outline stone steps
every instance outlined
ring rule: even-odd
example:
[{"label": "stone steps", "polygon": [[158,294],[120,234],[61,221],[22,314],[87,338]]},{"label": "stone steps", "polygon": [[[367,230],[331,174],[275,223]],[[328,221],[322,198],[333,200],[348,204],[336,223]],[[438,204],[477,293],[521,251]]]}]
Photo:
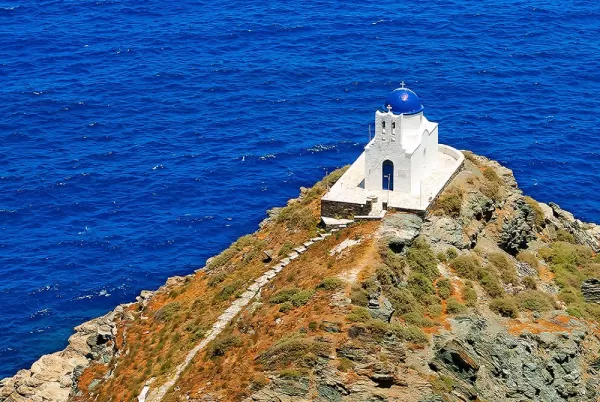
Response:
[{"label": "stone steps", "polygon": [[[272,267],[255,280],[240,297],[233,301],[229,307],[220,315],[207,333],[204,339],[190,351],[183,362],[179,365],[175,371],[162,386],[150,393],[150,388],[152,380],[147,382],[143,388],[142,392],[138,398],[138,402],[161,402],[170,388],[174,386],[181,374],[199,351],[203,349],[207,344],[218,336],[233,320],[259,293],[261,289],[289,264],[303,253],[307,251],[308,247],[319,241],[323,240],[330,236],[332,232],[336,232],[340,229],[336,228],[329,232],[321,233],[318,237],[312,238],[301,246],[297,247],[277,264]],[[339,226],[346,227],[346,223]]]}]

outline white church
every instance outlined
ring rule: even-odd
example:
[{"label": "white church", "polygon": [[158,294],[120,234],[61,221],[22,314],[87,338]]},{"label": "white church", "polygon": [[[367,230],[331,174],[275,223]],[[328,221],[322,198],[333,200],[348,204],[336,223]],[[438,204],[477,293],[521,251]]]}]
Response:
[{"label": "white church", "polygon": [[377,218],[383,216],[386,210],[394,210],[407,211],[424,215],[431,204],[463,164],[464,157],[461,152],[451,147],[438,143],[438,123],[429,121],[423,114],[424,109],[418,96],[401,82],[401,86],[387,95],[381,109],[375,112],[375,125],[374,136],[365,147],[364,151],[321,200],[322,216],[330,218]]}]

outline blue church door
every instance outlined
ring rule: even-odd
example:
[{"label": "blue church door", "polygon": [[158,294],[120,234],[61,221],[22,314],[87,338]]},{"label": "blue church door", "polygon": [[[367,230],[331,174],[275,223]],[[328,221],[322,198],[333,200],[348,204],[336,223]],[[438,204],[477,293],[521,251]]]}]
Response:
[{"label": "blue church door", "polygon": [[382,170],[382,186],[383,190],[392,190],[393,192],[394,186],[394,164],[389,160],[383,161]]}]

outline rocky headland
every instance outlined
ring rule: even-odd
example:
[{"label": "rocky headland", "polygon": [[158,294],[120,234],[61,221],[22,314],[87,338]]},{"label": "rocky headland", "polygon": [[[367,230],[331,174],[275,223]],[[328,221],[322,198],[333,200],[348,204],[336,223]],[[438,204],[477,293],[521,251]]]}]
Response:
[{"label": "rocky headland", "polygon": [[28,369],[0,382],[0,401],[404,401],[596,401],[600,396],[600,237],[600,226],[582,222],[554,203],[544,204],[522,195],[511,171],[491,160],[467,152],[463,169],[450,183],[425,217],[390,211],[382,221],[356,222],[333,229],[319,228],[320,198],[342,172],[336,171],[284,207],[271,210],[257,232],[240,238],[228,249],[207,261],[206,267],[184,277],[173,277],[157,291],[144,291],[133,303],[122,305],[106,315],[76,327],[65,350],[42,357]]}]

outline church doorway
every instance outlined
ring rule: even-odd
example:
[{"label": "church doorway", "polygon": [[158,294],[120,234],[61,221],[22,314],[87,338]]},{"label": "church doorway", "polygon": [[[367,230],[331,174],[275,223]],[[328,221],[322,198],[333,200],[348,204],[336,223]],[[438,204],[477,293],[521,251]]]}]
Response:
[{"label": "church doorway", "polygon": [[393,163],[389,160],[385,160],[382,165],[382,186],[383,190],[392,190],[393,192],[394,186],[394,167]]}]

